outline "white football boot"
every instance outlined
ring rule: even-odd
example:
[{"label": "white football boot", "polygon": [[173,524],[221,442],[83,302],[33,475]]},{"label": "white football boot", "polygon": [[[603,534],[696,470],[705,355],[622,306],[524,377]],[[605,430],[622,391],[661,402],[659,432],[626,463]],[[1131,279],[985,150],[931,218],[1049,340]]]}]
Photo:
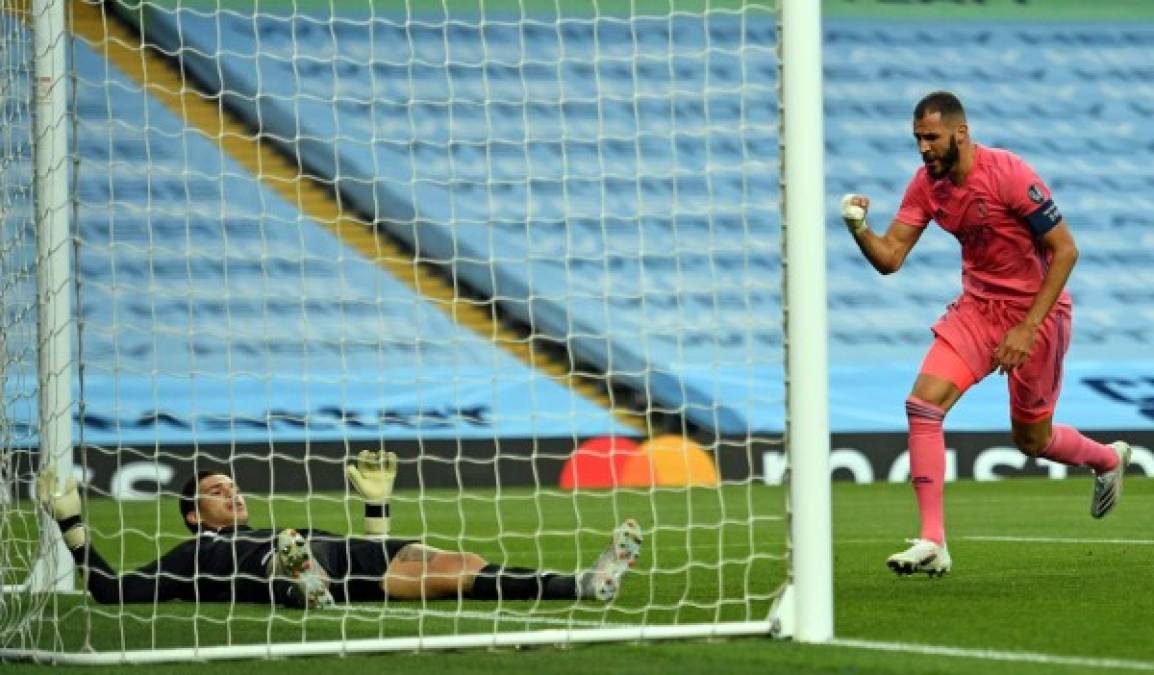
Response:
[{"label": "white football boot", "polygon": [[939,545],[930,540],[920,538],[908,540],[911,545],[908,549],[892,555],[887,559],[886,564],[891,570],[900,575],[909,575],[917,573],[925,573],[932,577],[939,577],[949,573],[953,564],[946,545]]},{"label": "white football boot", "polygon": [[314,558],[307,540],[294,529],[286,529],[278,532],[274,541],[274,552],[269,564],[269,572],[272,577],[285,579],[291,584],[290,595],[294,605],[305,608],[314,609],[326,608],[336,604],[329,588],[330,579],[327,572]]},{"label": "white football boot", "polygon": [[643,537],[640,525],[633,519],[627,519],[613,531],[611,543],[590,569],[580,574],[578,578],[578,597],[607,602],[615,598],[620,587],[621,579],[628,570],[635,565],[640,554]]},{"label": "white football boot", "polygon": [[1123,441],[1116,441],[1108,445],[1115,451],[1119,459],[1119,465],[1113,470],[1101,473],[1095,473],[1090,514],[1095,518],[1102,518],[1113,509],[1121,495],[1123,479],[1126,469],[1130,462],[1132,453],[1131,445]]}]

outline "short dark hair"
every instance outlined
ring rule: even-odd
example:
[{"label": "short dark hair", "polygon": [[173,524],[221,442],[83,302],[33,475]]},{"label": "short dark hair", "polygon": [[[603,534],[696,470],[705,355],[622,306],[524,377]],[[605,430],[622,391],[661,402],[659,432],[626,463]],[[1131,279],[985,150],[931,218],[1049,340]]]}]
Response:
[{"label": "short dark hair", "polygon": [[966,117],[964,108],[959,98],[949,91],[934,91],[923,97],[916,105],[914,111],[914,120],[920,119],[935,112],[939,113],[943,119],[951,119],[957,121],[964,121]]},{"label": "short dark hair", "polygon": [[199,484],[204,478],[215,475],[228,475],[224,472],[219,470],[201,470],[188,478],[181,490],[179,501],[179,507],[182,521],[191,532],[197,533],[200,527],[189,522],[187,517],[189,513],[194,513],[197,508]]}]

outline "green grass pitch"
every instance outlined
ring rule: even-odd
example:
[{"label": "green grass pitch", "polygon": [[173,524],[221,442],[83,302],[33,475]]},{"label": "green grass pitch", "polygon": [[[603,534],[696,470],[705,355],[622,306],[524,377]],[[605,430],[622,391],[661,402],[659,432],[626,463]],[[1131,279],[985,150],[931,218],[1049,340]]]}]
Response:
[{"label": "green grass pitch", "polygon": [[[1020,479],[994,483],[955,483],[947,488],[947,515],[955,572],[943,579],[893,577],[882,563],[913,531],[917,515],[908,485],[834,485],[835,626],[839,640],[959,648],[965,655],[806,645],[760,639],[576,646],[569,648],[302,658],[299,664],[333,673],[397,667],[412,672],[686,673],[690,672],[1027,673],[1154,670],[1153,538],[1150,529],[1154,490],[1142,477],[1130,476],[1119,510],[1100,522],[1088,516],[1089,479],[1058,481]],[[653,499],[640,494],[551,495],[535,502],[527,492],[505,491],[499,504],[488,494],[431,493],[418,502],[414,494],[400,496],[394,528],[399,536],[436,531],[429,544],[470,550],[515,564],[567,569],[595,555],[612,523],[631,514],[651,528],[644,557],[617,602],[608,607],[579,603],[512,603],[496,618],[489,603],[444,601],[421,606],[397,603],[323,616],[246,606],[194,607],[174,603],[156,608],[141,606],[85,615],[72,597],[58,600],[57,638],[73,648],[86,631],[96,649],[186,646],[193,637],[202,644],[263,642],[267,635],[292,641],[470,631],[519,630],[573,620],[581,625],[685,622],[763,617],[784,570],[779,559],[784,537],[781,488],[754,487],[662,492]],[[122,518],[130,531],[123,539],[100,539],[101,548],[119,565],[137,564],[181,537],[172,502],[125,504],[93,501],[89,509],[95,526],[107,535]],[[307,501],[297,496],[250,502],[255,526],[275,517],[278,525],[307,524],[345,532],[357,519],[337,496],[323,494]],[[214,663],[223,672],[271,673],[284,669],[282,661]],[[754,514],[761,532],[755,541],[737,523]],[[5,672],[43,672],[43,666],[6,664]],[[164,666],[169,673],[193,672],[204,664]],[[82,668],[82,672],[126,672],[121,668]],[[159,522],[163,536],[151,536]]]}]

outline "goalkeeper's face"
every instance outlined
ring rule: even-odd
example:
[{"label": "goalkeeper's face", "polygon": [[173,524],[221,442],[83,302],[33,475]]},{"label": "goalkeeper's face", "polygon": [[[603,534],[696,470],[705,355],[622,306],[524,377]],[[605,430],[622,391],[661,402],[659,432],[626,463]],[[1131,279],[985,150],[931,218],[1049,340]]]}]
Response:
[{"label": "goalkeeper's face", "polygon": [[201,526],[208,529],[218,529],[248,524],[248,515],[245,500],[238,487],[229,476],[222,474],[215,474],[202,478],[198,486],[197,509]]}]

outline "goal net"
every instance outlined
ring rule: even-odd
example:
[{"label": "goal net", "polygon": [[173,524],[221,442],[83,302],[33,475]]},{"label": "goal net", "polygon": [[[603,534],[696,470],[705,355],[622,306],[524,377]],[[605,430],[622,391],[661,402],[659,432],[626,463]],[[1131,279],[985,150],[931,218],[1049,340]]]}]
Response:
[{"label": "goal net", "polygon": [[[123,662],[750,634],[789,636],[807,610],[819,638],[830,618],[820,575],[829,558],[824,380],[824,305],[820,159],[810,174],[781,171],[779,9],[754,1],[586,2],[415,0],[400,3],[260,2],[259,11],[213,0],[106,2],[42,0],[3,12],[0,61],[5,119],[0,160],[0,301],[4,309],[0,546],[0,657]],[[391,506],[391,535],[517,567],[578,576],[598,559],[619,523],[635,518],[645,536],[641,554],[613,599],[436,597],[365,599],[344,582],[333,607],[308,609],[211,597],[196,577],[190,597],[113,603],[93,596],[71,567],[51,519],[41,524],[34,483],[41,466],[79,477],[91,547],[121,574],[142,568],[193,537],[180,514],[180,491],[197,472],[228,474],[246,497],[249,526],[362,536],[362,500],[345,479],[345,466],[363,449],[395,451],[400,466]],[[34,207],[33,156],[68,177],[68,292],[45,295],[43,231]],[[75,302],[71,336],[66,369],[75,397],[46,397],[44,303]],[[35,84],[65,93],[66,148],[47,156],[32,126]],[[57,10],[68,19],[51,47],[67,54],[67,70],[52,80],[34,76],[32,37]],[[781,228],[779,186],[786,179],[818,186],[788,202],[810,221],[808,240]],[[798,542],[799,492],[786,483],[799,472],[812,478],[814,543]],[[73,419],[66,453],[46,451],[46,424]],[[819,576],[795,598],[802,560]],[[812,459],[798,466],[798,442]]]},{"label": "goal net", "polygon": [[28,592],[23,583],[32,576],[39,546],[37,515],[21,497],[21,482],[33,468],[28,454],[21,450],[32,443],[30,422],[36,418],[37,390],[35,239],[33,224],[32,117],[31,83],[32,50],[31,35],[23,29],[22,21],[27,17],[16,12],[0,12],[0,99],[3,103],[3,119],[0,125],[0,277],[0,380],[4,401],[0,424],[0,617],[0,638],[6,639],[27,629],[29,621],[45,609],[45,597]]}]

